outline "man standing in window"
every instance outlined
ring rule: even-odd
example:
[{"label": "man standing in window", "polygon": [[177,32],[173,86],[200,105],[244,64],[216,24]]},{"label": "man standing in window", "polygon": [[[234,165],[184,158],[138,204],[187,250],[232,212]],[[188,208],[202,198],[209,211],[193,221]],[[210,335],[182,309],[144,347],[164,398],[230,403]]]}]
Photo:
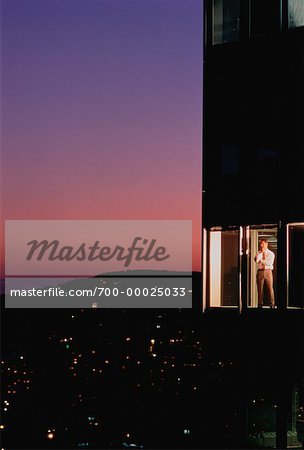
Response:
[{"label": "man standing in window", "polygon": [[261,308],[263,307],[263,295],[264,283],[266,283],[268,297],[268,301],[271,308],[275,307],[274,291],[273,286],[273,272],[275,255],[268,247],[268,243],[267,239],[262,239],[260,242],[260,250],[257,254],[254,259],[258,266],[257,278],[258,298],[258,307]]}]

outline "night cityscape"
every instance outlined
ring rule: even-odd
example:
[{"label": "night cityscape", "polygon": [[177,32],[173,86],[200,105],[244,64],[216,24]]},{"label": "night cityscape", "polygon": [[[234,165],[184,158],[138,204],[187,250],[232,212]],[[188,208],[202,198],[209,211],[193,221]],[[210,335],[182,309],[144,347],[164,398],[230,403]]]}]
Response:
[{"label": "night cityscape", "polygon": [[[303,388],[303,361],[300,353],[303,349],[302,328],[302,317],[286,317],[278,312],[272,323],[272,331],[277,337],[276,343],[268,343],[269,311],[257,311],[252,317],[240,317],[236,311],[230,311],[228,327],[226,314],[202,314],[198,302],[201,297],[200,284],[201,274],[194,272],[194,308],[190,310],[139,310],[83,309],[43,310],[11,309],[2,314],[2,332],[5,339],[2,343],[2,444],[3,448],[162,448],[239,448],[243,445],[249,448],[276,447],[275,425],[286,402],[288,421],[288,447],[300,448],[302,444],[298,441],[296,423],[304,419]],[[291,323],[296,327],[292,336],[294,347],[286,348],[282,327],[288,329]],[[254,328],[259,320],[259,334]],[[282,393],[282,381],[285,389]]]},{"label": "night cityscape", "polygon": [[3,448],[120,448],[132,446],[152,447],[177,445],[181,447],[196,445],[200,428],[201,363],[203,352],[199,331],[193,311],[147,310],[102,310],[93,308],[89,310],[53,310],[29,312],[25,310],[6,310],[4,327],[5,345],[2,363],[3,397],[2,412],[4,433]]}]

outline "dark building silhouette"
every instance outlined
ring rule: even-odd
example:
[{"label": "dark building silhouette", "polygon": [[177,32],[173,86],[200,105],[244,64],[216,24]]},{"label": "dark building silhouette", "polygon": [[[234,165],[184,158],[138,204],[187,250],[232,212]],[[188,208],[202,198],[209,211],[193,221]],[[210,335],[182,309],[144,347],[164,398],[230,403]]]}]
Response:
[{"label": "dark building silhouette", "polygon": [[[210,417],[206,419],[209,429],[209,445],[214,447],[227,446],[249,448],[275,447],[280,448],[301,447],[303,440],[304,413],[303,384],[304,336],[303,332],[304,296],[304,0],[205,0],[204,23],[203,158],[203,320],[203,332],[207,349],[206,386],[213,385],[213,398],[209,397]],[[261,238],[268,238],[269,247],[275,254],[274,277],[275,309],[258,309],[255,256]],[[263,302],[267,306],[267,290]],[[229,390],[231,398],[226,397]]]}]

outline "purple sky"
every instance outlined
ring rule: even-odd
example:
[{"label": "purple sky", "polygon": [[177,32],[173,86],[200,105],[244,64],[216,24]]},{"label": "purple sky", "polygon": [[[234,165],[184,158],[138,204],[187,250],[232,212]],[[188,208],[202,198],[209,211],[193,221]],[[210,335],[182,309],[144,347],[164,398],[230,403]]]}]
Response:
[{"label": "purple sky", "polygon": [[193,219],[193,269],[200,269],[201,162],[202,34],[202,2],[198,0],[2,0],[2,145],[3,219]]}]

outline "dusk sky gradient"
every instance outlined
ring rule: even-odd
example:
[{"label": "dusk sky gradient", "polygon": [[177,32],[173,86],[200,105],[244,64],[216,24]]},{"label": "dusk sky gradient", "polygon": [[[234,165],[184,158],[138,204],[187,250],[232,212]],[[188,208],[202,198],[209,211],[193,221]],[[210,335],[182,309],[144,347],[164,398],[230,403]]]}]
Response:
[{"label": "dusk sky gradient", "polygon": [[202,89],[202,0],[2,0],[2,35],[1,68],[2,88],[2,219],[191,219],[193,223],[193,270],[200,270],[201,177]]}]

